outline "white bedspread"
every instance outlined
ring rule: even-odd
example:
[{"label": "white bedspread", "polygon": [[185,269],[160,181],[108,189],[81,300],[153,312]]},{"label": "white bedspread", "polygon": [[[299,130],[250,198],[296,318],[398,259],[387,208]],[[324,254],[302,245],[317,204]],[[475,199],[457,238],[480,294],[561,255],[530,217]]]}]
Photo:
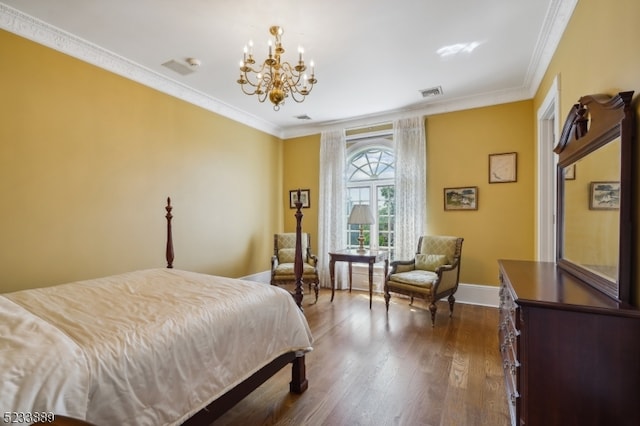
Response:
[{"label": "white bedspread", "polygon": [[222,394],[283,353],[294,350],[311,351],[312,337],[306,320],[287,291],[274,286],[171,269],[153,269],[52,287],[10,293],[0,296],[0,411],[35,412],[50,411],[87,420],[98,425],[148,425],[179,424]]}]

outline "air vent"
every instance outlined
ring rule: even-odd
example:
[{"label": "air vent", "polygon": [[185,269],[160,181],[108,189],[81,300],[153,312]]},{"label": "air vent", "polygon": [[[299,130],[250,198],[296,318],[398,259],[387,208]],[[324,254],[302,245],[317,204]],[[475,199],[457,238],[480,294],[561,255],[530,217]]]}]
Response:
[{"label": "air vent", "polygon": [[166,67],[171,70],[181,75],[188,75],[194,73],[197,67],[198,66],[190,66],[184,63],[175,60],[171,60],[162,64],[162,66]]},{"label": "air vent", "polygon": [[302,114],[304,115],[299,115],[294,117],[300,120],[311,120],[311,116],[310,118],[307,114]]},{"label": "air vent", "polygon": [[420,94],[421,92],[423,98],[429,98],[442,95],[443,93],[442,88],[441,86],[437,86],[431,88],[420,90]]}]

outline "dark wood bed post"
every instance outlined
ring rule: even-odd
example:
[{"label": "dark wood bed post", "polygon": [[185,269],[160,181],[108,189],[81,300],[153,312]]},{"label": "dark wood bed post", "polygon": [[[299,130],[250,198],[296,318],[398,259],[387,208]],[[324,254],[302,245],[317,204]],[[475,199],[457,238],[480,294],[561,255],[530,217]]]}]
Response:
[{"label": "dark wood bed post", "polygon": [[303,266],[302,243],[302,235],[301,223],[303,215],[301,211],[302,206],[301,197],[301,189],[297,189],[297,199],[295,203],[296,209],[295,218],[296,216],[296,241],[294,265],[295,287],[294,299],[301,310],[303,310],[302,306],[303,294]]},{"label": "dark wood bed post", "polygon": [[167,231],[166,254],[167,268],[173,268],[174,252],[173,247],[172,234],[171,221],[172,217],[173,217],[171,213],[172,209],[170,197],[167,197],[167,205],[165,208],[167,212],[165,217],[167,221]]},{"label": "dark wood bed post", "polygon": [[[295,284],[295,291],[294,298],[298,306],[302,311],[303,289],[303,264],[302,241],[302,229],[301,224],[303,215],[301,211],[302,206],[301,197],[301,189],[297,189],[296,211],[295,215],[296,219],[296,243],[294,264]],[[292,375],[290,385],[290,392],[301,394],[308,388],[308,383],[306,375],[305,355],[298,357],[297,355],[292,362]]]}]

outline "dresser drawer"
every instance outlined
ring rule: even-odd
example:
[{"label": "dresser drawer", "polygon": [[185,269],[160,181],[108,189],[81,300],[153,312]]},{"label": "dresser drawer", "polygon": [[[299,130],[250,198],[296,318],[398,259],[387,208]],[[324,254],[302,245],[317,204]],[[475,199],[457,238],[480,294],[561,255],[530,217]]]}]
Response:
[{"label": "dresser drawer", "polygon": [[519,314],[519,309],[513,298],[501,273],[499,295],[500,299],[499,308],[499,348],[502,360],[504,377],[508,403],[512,424],[517,424],[516,420],[519,416],[519,411],[518,406],[520,397],[519,386],[520,363],[518,353],[520,334],[521,334],[517,327],[518,322],[515,320]]}]

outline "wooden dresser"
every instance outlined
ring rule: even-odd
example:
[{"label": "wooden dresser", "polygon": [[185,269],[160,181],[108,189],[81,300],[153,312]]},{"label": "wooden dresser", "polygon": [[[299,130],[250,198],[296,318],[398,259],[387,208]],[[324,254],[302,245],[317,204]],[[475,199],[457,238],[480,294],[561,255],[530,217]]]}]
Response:
[{"label": "wooden dresser", "polygon": [[511,260],[499,260],[500,280],[500,312],[499,339],[512,424],[536,426],[568,425],[640,425],[640,311],[606,296],[557,267],[555,263]]}]

